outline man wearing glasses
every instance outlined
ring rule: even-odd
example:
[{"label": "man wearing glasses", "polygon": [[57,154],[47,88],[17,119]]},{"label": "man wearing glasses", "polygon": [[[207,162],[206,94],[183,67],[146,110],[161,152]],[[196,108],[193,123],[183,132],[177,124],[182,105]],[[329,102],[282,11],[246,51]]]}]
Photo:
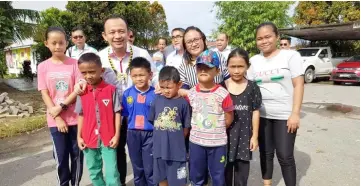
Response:
[{"label": "man wearing glasses", "polygon": [[171,33],[172,37],[172,46],[174,47],[175,51],[172,52],[167,56],[166,61],[166,65],[168,66],[172,66],[178,69],[181,63],[182,63],[184,51],[183,40],[183,38],[185,30],[182,28],[174,28]]},{"label": "man wearing glasses", "polygon": [[75,59],[79,59],[82,54],[89,53],[91,52],[97,54],[97,50],[94,48],[86,44],[86,38],[84,32],[82,28],[78,26],[73,29],[71,33],[71,39],[73,44],[74,42],[74,46],[70,47],[66,52],[66,54],[67,56]]},{"label": "man wearing glasses", "polygon": [[283,49],[289,50],[290,49],[291,39],[290,37],[281,37],[280,42],[280,48]]}]

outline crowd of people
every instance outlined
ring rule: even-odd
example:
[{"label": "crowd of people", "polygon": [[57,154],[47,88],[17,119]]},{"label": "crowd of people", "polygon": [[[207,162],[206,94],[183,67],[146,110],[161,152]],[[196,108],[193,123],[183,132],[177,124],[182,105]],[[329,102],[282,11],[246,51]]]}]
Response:
[{"label": "crowd of people", "polygon": [[58,186],[79,185],[83,172],[83,158],[88,170],[90,178],[94,186],[120,186],[126,184],[127,166],[127,147],[132,166],[135,186],[185,186],[189,180],[191,185],[200,186],[209,184],[209,177],[213,186],[246,186],[248,179],[253,152],[259,147],[263,185],[272,186],[273,160],[276,151],[286,186],[296,186],[296,168],[294,156],[294,147],[297,130],[300,124],[300,110],[303,97],[303,77],[301,56],[295,51],[278,48],[278,42],[282,48],[290,45],[290,39],[280,40],[276,25],[270,22],[260,24],[255,31],[255,40],[260,53],[250,58],[247,52],[241,47],[232,48],[228,46],[229,36],[223,32],[217,36],[217,46],[213,51],[207,48],[205,35],[198,27],[174,28],[171,33],[172,44],[168,46],[166,38],[159,38],[157,46],[159,50],[151,56],[148,51],[134,45],[134,32],[130,30],[125,19],[117,15],[113,15],[104,20],[104,30],[101,34],[109,46],[99,51],[87,45],[85,32],[78,26],[71,31],[71,39],[75,46],[67,48],[67,36],[61,27],[48,27],[45,43],[53,55],[38,65],[38,88],[47,107],[47,121],[53,143]]}]

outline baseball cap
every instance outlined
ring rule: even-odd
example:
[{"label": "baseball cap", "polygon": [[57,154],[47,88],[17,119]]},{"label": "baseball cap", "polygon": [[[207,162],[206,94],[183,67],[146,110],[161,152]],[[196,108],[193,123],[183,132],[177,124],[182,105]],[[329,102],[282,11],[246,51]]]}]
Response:
[{"label": "baseball cap", "polygon": [[220,62],[220,60],[216,52],[215,52],[211,50],[204,50],[196,59],[196,64],[202,64],[206,65],[211,68],[215,67],[218,68],[219,68]]}]

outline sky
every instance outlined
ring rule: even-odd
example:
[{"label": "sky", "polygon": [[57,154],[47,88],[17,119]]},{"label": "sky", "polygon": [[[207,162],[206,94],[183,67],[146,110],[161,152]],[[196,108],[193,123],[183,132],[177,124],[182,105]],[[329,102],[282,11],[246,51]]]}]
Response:
[{"label": "sky", "polygon": [[[189,26],[196,26],[200,28],[206,35],[211,35],[213,29],[217,28],[215,12],[210,12],[213,8],[214,1],[159,1],[160,4],[162,4],[166,14],[169,31],[176,27],[181,27],[185,28]],[[13,1],[13,7],[21,9],[31,9],[41,11],[51,7],[54,7],[59,9],[64,10],[67,3],[67,1]]]}]

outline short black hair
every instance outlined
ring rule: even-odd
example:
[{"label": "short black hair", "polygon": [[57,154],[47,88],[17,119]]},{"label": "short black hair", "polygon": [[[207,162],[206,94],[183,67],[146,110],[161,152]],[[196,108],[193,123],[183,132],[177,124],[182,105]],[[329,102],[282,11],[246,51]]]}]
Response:
[{"label": "short black hair", "polygon": [[173,81],[175,83],[179,83],[180,81],[180,74],[179,72],[175,67],[171,66],[166,66],[162,68],[159,73],[159,82],[162,81]]},{"label": "short black hair", "polygon": [[167,43],[168,43],[166,38],[162,37],[161,36],[158,40],[158,45],[160,40],[164,40],[165,41],[165,45],[167,45]]},{"label": "short black hair", "polygon": [[117,14],[113,14],[105,18],[103,24],[104,22],[103,26],[104,32],[105,30],[105,24],[108,20],[115,19],[121,19],[125,22],[127,30],[129,30],[128,23],[126,19],[122,16]]},{"label": "short black hair", "polygon": [[71,32],[80,31],[82,31],[85,35],[83,27],[79,25],[75,27],[71,30]]},{"label": "short black hair", "polygon": [[59,32],[63,34],[64,34],[66,40],[67,40],[67,36],[65,31],[62,27],[54,26],[50,26],[46,31],[45,36],[45,40],[48,40],[48,37],[49,33],[54,32]]},{"label": "short black hair", "polygon": [[78,60],[78,65],[82,64],[83,63],[95,63],[97,66],[102,67],[101,59],[100,58],[97,54],[93,53],[86,53],[82,55],[81,55],[79,59]]},{"label": "short black hair", "polygon": [[151,72],[151,66],[150,62],[146,59],[142,57],[137,57],[135,58],[131,61],[131,62],[129,66],[129,73],[132,69],[137,68],[143,68],[147,70],[149,72]]},{"label": "short black hair", "polygon": [[183,33],[185,32],[185,29],[178,27],[176,28],[175,28],[170,32],[173,33],[175,31],[179,31]]},{"label": "short black hair", "polygon": [[290,43],[288,44],[291,44],[291,38],[287,36],[284,36],[279,39],[281,40],[286,40]]}]

